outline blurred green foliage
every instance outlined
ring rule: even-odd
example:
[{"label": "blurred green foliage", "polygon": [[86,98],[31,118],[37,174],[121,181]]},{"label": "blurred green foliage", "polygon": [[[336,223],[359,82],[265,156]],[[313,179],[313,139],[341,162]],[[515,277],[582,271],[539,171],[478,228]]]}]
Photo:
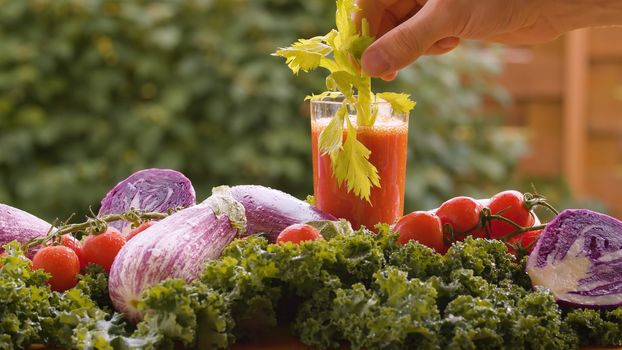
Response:
[{"label": "blurred green foliage", "polygon": [[[277,47],[288,45],[297,38],[326,33],[334,24],[334,0],[183,0],[154,1],[51,0],[0,0],[0,193],[0,202],[17,206],[47,219],[85,212],[91,205],[95,211],[101,198],[113,185],[138,169],[150,167],[175,168],[185,173],[194,183],[200,199],[206,196],[213,185],[251,183],[273,186],[302,197],[312,191],[308,105],[302,102],[305,95],[323,90],[323,72],[294,77],[281,59],[269,56]],[[377,84],[377,90],[406,91],[419,102],[411,120],[407,209],[432,207],[453,194],[490,194],[492,189],[504,189],[524,143],[510,134],[498,132],[497,119],[481,114],[484,100],[505,102],[504,92],[489,79],[502,68],[496,54],[469,46],[443,57],[427,57],[400,74],[397,82]]]}]

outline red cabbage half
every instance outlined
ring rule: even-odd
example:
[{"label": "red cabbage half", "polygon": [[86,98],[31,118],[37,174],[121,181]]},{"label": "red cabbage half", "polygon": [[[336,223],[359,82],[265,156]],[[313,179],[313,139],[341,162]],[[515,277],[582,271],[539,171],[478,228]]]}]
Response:
[{"label": "red cabbage half", "polygon": [[[145,211],[165,213],[170,209],[181,207],[188,207],[194,205],[196,200],[195,191],[189,179],[179,172],[174,170],[153,168],[142,170],[133,174],[118,184],[102,199],[99,215],[117,214],[122,213],[132,208]],[[127,235],[131,229],[130,222],[116,221],[110,225]]]},{"label": "red cabbage half", "polygon": [[550,289],[560,303],[572,306],[595,308],[610,308],[622,305],[622,222],[610,216],[583,209],[564,211],[548,224],[528,260],[527,271],[533,284]]}]

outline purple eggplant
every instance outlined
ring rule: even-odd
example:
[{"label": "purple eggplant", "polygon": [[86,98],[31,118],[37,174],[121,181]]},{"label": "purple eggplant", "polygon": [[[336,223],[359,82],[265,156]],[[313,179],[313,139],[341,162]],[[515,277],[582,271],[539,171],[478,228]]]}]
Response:
[{"label": "purple eggplant", "polygon": [[[44,237],[52,229],[52,225],[45,221],[31,214],[16,208],[4,204],[0,204],[0,252],[4,251],[1,246],[13,241],[24,243],[32,239]],[[29,250],[27,256],[32,257],[37,249],[36,247]]]},{"label": "purple eggplant", "polygon": [[247,225],[247,234],[264,233],[270,242],[275,242],[278,235],[285,228],[293,224],[303,223],[312,221],[337,220],[332,215],[328,214],[309,204],[281,191],[257,185],[239,185],[231,188],[232,196],[243,205],[246,211]]}]

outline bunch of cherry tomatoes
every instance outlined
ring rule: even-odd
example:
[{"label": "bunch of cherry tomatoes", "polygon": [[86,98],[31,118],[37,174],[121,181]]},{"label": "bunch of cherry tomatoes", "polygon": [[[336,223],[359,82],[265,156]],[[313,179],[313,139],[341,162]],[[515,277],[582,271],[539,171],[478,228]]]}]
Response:
[{"label": "bunch of cherry tomatoes", "polygon": [[131,231],[129,235],[125,238],[116,228],[108,227],[105,232],[95,235],[90,235],[81,242],[70,234],[66,234],[59,237],[57,246],[50,242],[36,252],[32,259],[32,270],[41,269],[50,274],[49,285],[52,290],[61,292],[76,286],[78,279],[78,274],[89,264],[96,264],[101,266],[105,271],[109,272],[115,257],[127,241],[154,223],[150,221],[142,224]]},{"label": "bunch of cherry tomatoes", "polygon": [[416,211],[402,217],[393,228],[399,235],[398,242],[404,244],[411,240],[415,240],[444,254],[453,242],[464,240],[469,235],[478,238],[485,238],[498,239],[506,242],[511,253],[520,248],[530,252],[542,231],[542,226],[534,226],[536,218],[532,210],[532,204],[541,202],[526,199],[524,194],[513,190],[509,190],[498,193],[488,200],[476,200],[472,198],[463,196],[450,199],[442,204],[438,209],[430,211]]},{"label": "bunch of cherry tomatoes", "polygon": [[[515,253],[519,250],[530,252],[542,231],[543,226],[533,226],[536,222],[536,217],[532,210],[533,205],[545,203],[539,198],[526,198],[524,194],[513,190],[508,190],[497,194],[488,200],[478,200],[463,196],[453,198],[445,202],[437,209],[429,211],[416,211],[404,216],[394,225],[393,230],[399,234],[398,243],[403,244],[413,240],[432,248],[443,255],[454,242],[463,240],[469,235],[478,238],[485,238],[498,239],[507,243],[510,252]],[[287,228],[280,233],[277,239],[278,244],[288,242],[297,243],[314,240],[322,239],[320,232],[315,228],[306,224],[296,224]]]}]

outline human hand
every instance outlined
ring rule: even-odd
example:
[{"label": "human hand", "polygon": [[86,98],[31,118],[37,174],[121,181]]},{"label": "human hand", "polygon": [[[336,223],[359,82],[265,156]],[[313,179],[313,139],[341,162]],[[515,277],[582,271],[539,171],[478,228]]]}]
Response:
[{"label": "human hand", "polygon": [[[609,24],[622,23],[622,19],[613,20],[615,14],[622,15],[622,1],[616,0],[427,0],[356,0],[362,10],[361,15],[367,19],[370,25],[370,31],[377,39],[365,52],[362,57],[362,69],[372,76],[379,76],[386,80],[394,79],[397,71],[411,63],[423,54],[441,54],[450,51],[458,45],[461,39],[471,39],[510,44],[534,44],[553,40],[566,31],[594,24]],[[607,11],[613,14],[607,15]]]}]

